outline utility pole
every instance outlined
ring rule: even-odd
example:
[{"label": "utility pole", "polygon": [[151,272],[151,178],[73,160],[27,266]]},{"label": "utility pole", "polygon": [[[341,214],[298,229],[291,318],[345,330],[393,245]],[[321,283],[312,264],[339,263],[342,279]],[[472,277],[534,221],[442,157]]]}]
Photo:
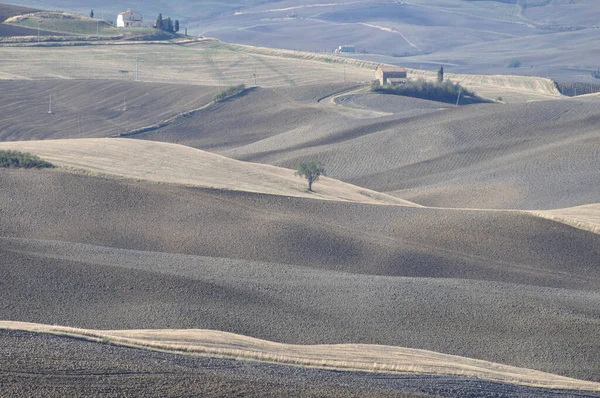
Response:
[{"label": "utility pole", "polygon": [[344,63],[344,83],[346,83],[346,66]]},{"label": "utility pole", "polygon": [[459,91],[456,103],[456,107],[460,106],[459,105],[460,98],[462,91],[462,87]]},{"label": "utility pole", "polygon": [[122,111],[126,111],[127,110],[126,103],[126,96],[124,96],[123,108]]},{"label": "utility pole", "polygon": [[50,93],[49,104],[49,109],[48,114],[52,114],[53,113],[52,110],[52,96]]},{"label": "utility pole", "polygon": [[257,81],[256,70],[255,68],[253,73],[254,81],[254,87],[257,87]]},{"label": "utility pole", "polygon": [[138,79],[138,73],[139,69],[138,67],[139,61],[139,57],[136,57],[136,63],[135,80],[137,83]]},{"label": "utility pole", "polygon": [[42,22],[38,20],[38,43],[40,42],[40,23]]},{"label": "utility pole", "polygon": [[97,31],[96,35],[98,38],[99,34],[99,21],[97,21]]}]

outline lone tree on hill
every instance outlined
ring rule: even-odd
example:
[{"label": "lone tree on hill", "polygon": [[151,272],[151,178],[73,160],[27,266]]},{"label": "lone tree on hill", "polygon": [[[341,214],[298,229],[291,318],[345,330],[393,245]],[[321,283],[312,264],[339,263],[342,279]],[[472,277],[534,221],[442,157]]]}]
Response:
[{"label": "lone tree on hill", "polygon": [[444,80],[444,70],[443,66],[440,66],[440,69],[438,70],[437,79],[439,83],[442,83]]},{"label": "lone tree on hill", "polygon": [[94,13],[93,8],[90,13],[90,18],[94,18]]},{"label": "lone tree on hill", "polygon": [[303,161],[296,172],[295,175],[306,179],[308,183],[308,191],[312,192],[312,184],[319,179],[320,175],[326,175],[324,168],[317,161],[313,160]]}]

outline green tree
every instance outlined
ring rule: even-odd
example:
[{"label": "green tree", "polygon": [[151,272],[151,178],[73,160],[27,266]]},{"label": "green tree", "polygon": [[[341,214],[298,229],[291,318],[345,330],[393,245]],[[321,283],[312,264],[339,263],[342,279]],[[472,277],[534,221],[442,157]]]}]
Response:
[{"label": "green tree", "polygon": [[321,175],[326,175],[324,168],[320,164],[320,163],[314,160],[308,160],[301,163],[298,169],[295,174],[295,176],[301,177],[306,179],[308,183],[308,191],[312,192],[312,186],[314,182],[318,180]]},{"label": "green tree", "polygon": [[179,20],[175,20],[174,25],[174,31],[177,32],[180,30],[180,25]]},{"label": "green tree", "polygon": [[444,70],[443,66],[440,66],[440,69],[438,71],[437,79],[439,83],[442,83],[444,80]]},{"label": "green tree", "polygon": [[93,8],[90,13],[90,18],[94,18],[94,13]]},{"label": "green tree", "polygon": [[163,29],[163,20],[162,13],[160,13],[156,21],[155,28],[158,29]]},{"label": "green tree", "polygon": [[164,27],[164,31],[165,30],[169,32],[174,32],[173,23],[170,17],[168,17],[166,21],[166,25],[165,23],[163,23]]}]

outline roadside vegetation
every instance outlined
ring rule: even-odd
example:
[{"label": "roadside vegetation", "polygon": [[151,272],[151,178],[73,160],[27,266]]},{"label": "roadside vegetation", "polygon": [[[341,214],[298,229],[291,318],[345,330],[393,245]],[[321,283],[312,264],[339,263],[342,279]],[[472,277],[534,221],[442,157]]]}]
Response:
[{"label": "roadside vegetation", "polygon": [[378,81],[374,81],[371,85],[371,92],[400,95],[448,103],[456,103],[457,99],[461,103],[465,103],[482,102],[483,100],[467,89],[462,86],[458,83],[454,83],[450,80],[440,81],[438,80],[434,82],[420,79],[414,81],[410,80],[403,84],[399,85],[391,85],[381,86]]},{"label": "roadside vegetation", "polygon": [[235,96],[238,95],[246,90],[246,86],[244,84],[240,84],[238,85],[229,87],[215,95],[213,99],[215,102],[219,102]]},{"label": "roadside vegetation", "polygon": [[50,163],[43,160],[36,156],[29,153],[25,153],[17,151],[5,150],[0,150],[0,168],[50,168],[55,167]]}]

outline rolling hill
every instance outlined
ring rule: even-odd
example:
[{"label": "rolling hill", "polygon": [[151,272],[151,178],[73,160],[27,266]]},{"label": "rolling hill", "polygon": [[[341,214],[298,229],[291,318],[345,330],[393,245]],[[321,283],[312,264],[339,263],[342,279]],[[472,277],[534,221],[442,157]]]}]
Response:
[{"label": "rolling hill", "polygon": [[30,323],[0,321],[0,330],[39,333],[70,337],[94,342],[101,341],[109,341],[113,344],[120,346],[162,351],[172,353],[183,353],[200,356],[211,354],[226,357],[258,359],[271,359],[274,363],[287,364],[302,364],[337,369],[371,371],[375,368],[383,372],[401,374],[408,372],[423,374],[442,374],[465,378],[470,377],[496,382],[548,389],[584,390],[600,392],[600,383],[587,382],[535,371],[426,351],[386,346],[366,345],[324,345],[314,346],[281,344],[234,334],[208,330],[91,330]]},{"label": "rolling hill", "polygon": [[[319,104],[305,104],[293,100],[279,90],[259,90],[241,98],[200,112],[191,117],[136,137],[178,143],[216,152],[232,158],[293,168],[301,159],[311,157],[321,160],[334,178],[430,206],[454,207],[532,209],[549,209],[595,203],[600,194],[593,183],[595,166],[598,160],[597,103],[593,100],[563,100],[501,105],[487,104],[456,108],[438,103],[383,95],[362,93],[336,96],[337,106],[330,106],[326,101]],[[222,135],[220,128],[227,115],[236,112],[237,122],[224,124],[229,134]],[[356,114],[344,111],[358,109]]]},{"label": "rolling hill", "polygon": [[254,192],[286,196],[377,204],[412,206],[418,205],[391,196],[368,190],[325,177],[320,178],[315,192],[307,192],[305,181],[295,176],[294,171],[272,166],[242,162],[207,152],[179,145],[127,139],[73,139],[67,140],[26,141],[5,143],[0,143],[0,148],[38,154],[55,165],[105,175],[156,182],[248,192]]},{"label": "rolling hill", "polygon": [[[435,69],[442,63],[451,71],[469,73],[534,75],[568,81],[590,81],[590,72],[598,67],[598,59],[594,53],[586,50],[592,42],[600,9],[593,0],[536,2],[441,0],[412,0],[408,2],[374,1],[334,1],[325,3],[312,0],[267,2],[246,0],[233,4],[224,4],[207,1],[192,4],[171,4],[167,7],[155,2],[130,2],[129,6],[142,12],[149,23],[160,13],[179,19],[191,34],[199,34],[227,41],[251,45],[327,53],[344,44],[354,45],[369,57],[374,54],[392,57],[391,63],[414,67]],[[64,9],[88,15],[90,9],[98,6],[90,2],[42,2],[30,0],[21,2],[25,5],[47,9]],[[110,1],[102,6],[105,15],[115,15],[122,10],[123,5]],[[518,70],[505,67],[515,57],[521,59],[526,67]]]},{"label": "rolling hill", "polygon": [[[0,123],[2,140],[107,137],[138,131],[134,138],[182,144],[233,158],[294,169],[305,158],[319,158],[333,178],[429,206],[451,207],[546,210],[597,203],[599,194],[593,171],[598,158],[596,121],[598,117],[596,97],[560,100],[544,82],[497,78],[488,87],[510,86],[526,96],[555,99],[528,103],[485,104],[456,108],[437,102],[368,93],[359,86],[340,83],[307,84],[291,87],[255,88],[236,98],[212,105],[215,87],[86,80],[66,81],[2,81],[0,85],[8,94],[1,106],[9,116]],[[50,94],[53,98],[53,115],[47,113]],[[327,63],[301,61],[312,65],[330,67]],[[472,77],[469,84],[481,84],[481,77]]]},{"label": "rolling hill", "polygon": [[[265,396],[295,396],[595,397],[600,383],[600,225],[597,174],[600,151],[598,96],[562,97],[550,79],[506,75],[504,58],[518,54],[531,75],[547,68],[569,79],[593,65],[594,3],[551,1],[546,6],[500,1],[419,0],[318,3],[311,0],[245,1],[234,4],[207,2],[173,5],[169,11],[152,2],[131,4],[176,18],[181,11],[188,27],[219,36],[289,48],[285,50],[190,38],[159,42],[0,43],[0,148],[33,152],[58,166],[52,170],[0,169],[0,355],[0,395],[126,395]],[[464,106],[370,92],[368,84],[380,59],[411,65],[447,66],[445,76],[490,99],[489,103]],[[296,51],[315,45],[363,44],[389,55],[359,54],[362,59]],[[292,171],[305,159],[319,160],[328,171],[310,194]],[[219,103],[212,96],[229,86],[244,83],[250,88]],[[435,79],[435,73],[409,68],[409,77]],[[96,7],[84,2],[64,2],[63,6],[83,9]],[[209,358],[179,355],[184,350],[209,354]],[[415,373],[378,373],[399,367]],[[458,74],[475,66],[478,74]]]}]

